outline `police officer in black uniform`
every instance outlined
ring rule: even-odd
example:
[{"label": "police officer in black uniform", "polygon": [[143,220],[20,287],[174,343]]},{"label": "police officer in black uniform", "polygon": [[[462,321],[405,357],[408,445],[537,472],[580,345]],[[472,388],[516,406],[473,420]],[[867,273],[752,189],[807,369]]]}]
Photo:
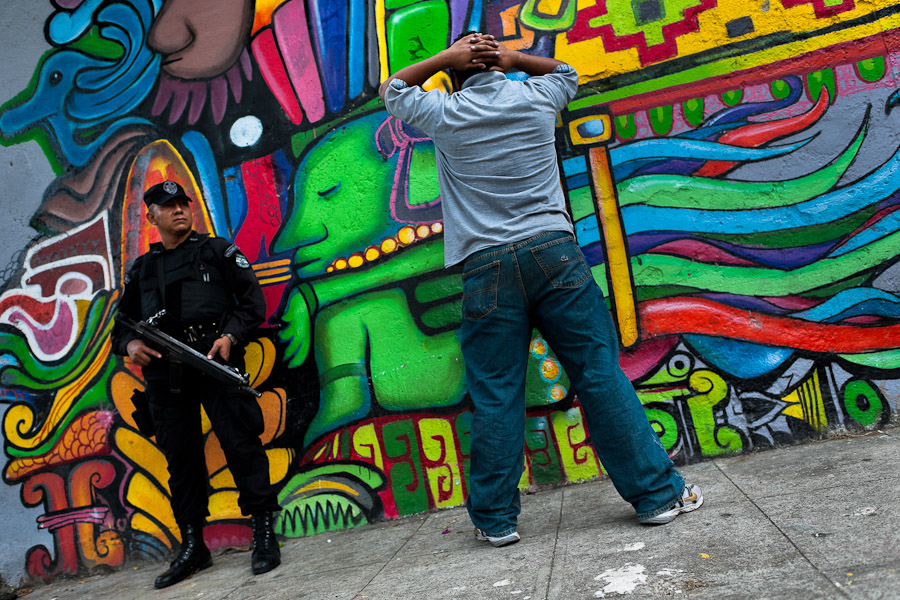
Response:
[{"label": "police officer in black uniform", "polygon": [[[201,426],[200,404],[204,407],[222,448],[239,491],[239,505],[243,514],[251,515],[253,534],[252,572],[259,575],[280,565],[280,550],[273,531],[273,511],[281,510],[269,479],[269,464],[259,438],[264,426],[262,411],[253,397],[216,381],[188,367],[170,361],[128,329],[118,324],[113,331],[113,349],[142,368],[156,440],[167,459],[173,512],[182,534],[182,548],[168,570],[155,580],[156,589],[172,585],[211,565],[211,555],[203,540],[202,527],[208,512],[207,475]],[[148,189],[144,196],[148,221],[158,229],[162,242],[151,245],[149,252],[135,260],[126,277],[118,311],[135,320],[146,319],[164,308],[166,313],[159,328],[214,360],[224,361],[244,372],[243,345],[265,318],[265,298],[247,258],[229,241],[194,232],[190,199],[179,184],[167,180]]]}]

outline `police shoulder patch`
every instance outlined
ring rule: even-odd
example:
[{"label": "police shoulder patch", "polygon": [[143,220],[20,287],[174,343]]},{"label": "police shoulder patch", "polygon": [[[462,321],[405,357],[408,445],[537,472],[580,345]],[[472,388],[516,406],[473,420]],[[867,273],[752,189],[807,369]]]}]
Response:
[{"label": "police shoulder patch", "polygon": [[226,258],[231,257],[234,253],[239,251],[239,248],[234,244],[232,244],[225,250],[224,255]]},{"label": "police shoulder patch", "polygon": [[238,251],[235,255],[235,261],[238,267],[245,269],[250,267],[250,263],[244,255]]}]

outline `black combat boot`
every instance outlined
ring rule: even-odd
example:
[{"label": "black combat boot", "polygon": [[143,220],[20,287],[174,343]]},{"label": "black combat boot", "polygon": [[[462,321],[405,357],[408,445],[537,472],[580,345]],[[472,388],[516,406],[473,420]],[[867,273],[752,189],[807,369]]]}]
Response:
[{"label": "black combat boot", "polygon": [[172,585],[188,578],[195,573],[212,565],[211,554],[203,540],[202,533],[202,525],[197,524],[193,525],[187,525],[181,528],[182,540],[181,551],[171,564],[169,569],[155,579],[155,589],[161,589]]},{"label": "black combat boot", "polygon": [[280,549],[273,530],[273,516],[269,511],[253,514],[251,518],[253,533],[253,547],[251,564],[252,572],[256,575],[271,571],[280,565]]}]

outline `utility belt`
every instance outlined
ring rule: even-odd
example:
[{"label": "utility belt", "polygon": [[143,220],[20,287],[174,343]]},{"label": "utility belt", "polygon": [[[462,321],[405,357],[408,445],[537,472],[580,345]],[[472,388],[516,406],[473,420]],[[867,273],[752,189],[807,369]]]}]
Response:
[{"label": "utility belt", "polygon": [[213,336],[218,338],[220,331],[220,323],[216,321],[211,321],[207,322],[193,324],[182,329],[176,337],[183,337],[183,341],[189,343],[203,341]]}]

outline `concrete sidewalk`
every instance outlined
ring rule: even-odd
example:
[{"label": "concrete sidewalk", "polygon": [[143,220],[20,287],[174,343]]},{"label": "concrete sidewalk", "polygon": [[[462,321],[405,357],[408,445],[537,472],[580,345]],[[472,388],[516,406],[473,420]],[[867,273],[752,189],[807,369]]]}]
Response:
[{"label": "concrete sidewalk", "polygon": [[283,566],[270,573],[254,577],[249,568],[249,553],[226,553],[215,558],[213,567],[171,588],[157,592],[151,585],[165,564],[132,565],[113,574],[61,581],[34,589],[28,600],[89,598],[123,600],[139,598],[213,600],[362,598],[377,599],[463,599],[506,598],[517,600],[638,597],[645,598],[900,598],[900,515],[896,499],[900,472],[900,428],[705,462],[681,468],[687,480],[702,486],[705,506],[662,527],[639,526],[629,505],[621,500],[608,480],[564,487],[524,496],[519,530],[523,541],[500,550],[475,540],[463,507],[287,542],[283,547]]}]

